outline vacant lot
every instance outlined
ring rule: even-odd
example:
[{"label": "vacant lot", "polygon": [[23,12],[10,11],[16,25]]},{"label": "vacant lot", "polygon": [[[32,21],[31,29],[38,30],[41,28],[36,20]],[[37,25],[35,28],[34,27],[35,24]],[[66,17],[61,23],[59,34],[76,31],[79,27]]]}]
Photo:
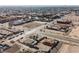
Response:
[{"label": "vacant lot", "polygon": [[23,27],[26,27],[32,29],[34,28],[42,25],[41,23],[37,22],[33,21],[35,22],[31,22],[23,25]]},{"label": "vacant lot", "polygon": [[68,44],[63,44],[59,51],[61,53],[79,53],[79,46],[72,45]]},{"label": "vacant lot", "polygon": [[69,35],[76,38],[79,38],[79,26],[73,29],[72,30],[70,34]]}]

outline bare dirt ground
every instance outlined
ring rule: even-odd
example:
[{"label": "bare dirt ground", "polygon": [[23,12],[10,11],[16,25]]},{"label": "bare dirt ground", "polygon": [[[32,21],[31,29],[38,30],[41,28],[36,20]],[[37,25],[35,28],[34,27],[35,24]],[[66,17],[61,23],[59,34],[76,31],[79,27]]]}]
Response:
[{"label": "bare dirt ground", "polygon": [[31,23],[24,24],[23,27],[32,28],[33,28],[43,25],[41,23],[33,22],[29,22]]},{"label": "bare dirt ground", "polygon": [[69,35],[70,36],[74,37],[75,38],[79,38],[79,26],[77,27],[72,29],[72,30]]},{"label": "bare dirt ground", "polygon": [[79,22],[79,16],[76,16],[74,12],[71,13],[67,15],[64,15],[66,16],[62,18],[65,20],[69,20],[73,22]]},{"label": "bare dirt ground", "polygon": [[79,46],[72,45],[68,44],[63,44],[60,49],[59,52],[62,53],[79,53]]}]

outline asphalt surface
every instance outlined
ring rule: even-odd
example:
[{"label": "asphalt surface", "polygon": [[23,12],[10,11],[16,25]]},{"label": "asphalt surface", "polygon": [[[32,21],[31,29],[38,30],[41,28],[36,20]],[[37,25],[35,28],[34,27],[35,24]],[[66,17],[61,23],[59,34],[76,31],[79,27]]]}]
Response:
[{"label": "asphalt surface", "polygon": [[43,33],[41,34],[51,38],[56,38],[56,40],[58,40],[63,41],[67,43],[79,45],[79,39],[77,39],[71,38],[67,36],[61,35],[50,33],[51,34],[47,33]]}]

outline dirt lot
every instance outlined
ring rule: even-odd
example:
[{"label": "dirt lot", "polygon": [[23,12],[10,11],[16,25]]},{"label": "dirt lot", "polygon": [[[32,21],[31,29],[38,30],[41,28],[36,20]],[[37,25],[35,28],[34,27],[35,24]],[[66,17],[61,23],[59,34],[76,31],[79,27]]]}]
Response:
[{"label": "dirt lot", "polygon": [[72,30],[69,35],[69,36],[77,38],[79,38],[79,26],[73,29]]},{"label": "dirt lot", "polygon": [[29,22],[31,23],[24,24],[23,27],[26,27],[31,29],[42,25],[41,23],[35,22]]},{"label": "dirt lot", "polygon": [[21,25],[15,26],[12,27],[15,28],[19,30],[25,30],[23,29],[27,30],[26,29],[28,30],[33,29],[44,24],[45,24],[45,23],[37,21],[32,21],[34,22],[26,23]]},{"label": "dirt lot", "polygon": [[63,44],[60,49],[59,52],[62,53],[79,53],[79,46],[72,45],[68,44]]},{"label": "dirt lot", "polygon": [[67,15],[64,15],[66,16],[62,18],[65,20],[69,20],[73,22],[79,22],[79,16],[76,16],[74,12],[71,13]]}]

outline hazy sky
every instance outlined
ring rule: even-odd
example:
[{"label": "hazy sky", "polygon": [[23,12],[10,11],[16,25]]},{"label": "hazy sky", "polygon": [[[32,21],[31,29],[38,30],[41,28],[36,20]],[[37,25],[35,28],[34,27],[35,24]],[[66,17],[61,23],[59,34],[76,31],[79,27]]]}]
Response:
[{"label": "hazy sky", "polygon": [[78,0],[0,0],[0,5],[79,5],[79,4]]}]

